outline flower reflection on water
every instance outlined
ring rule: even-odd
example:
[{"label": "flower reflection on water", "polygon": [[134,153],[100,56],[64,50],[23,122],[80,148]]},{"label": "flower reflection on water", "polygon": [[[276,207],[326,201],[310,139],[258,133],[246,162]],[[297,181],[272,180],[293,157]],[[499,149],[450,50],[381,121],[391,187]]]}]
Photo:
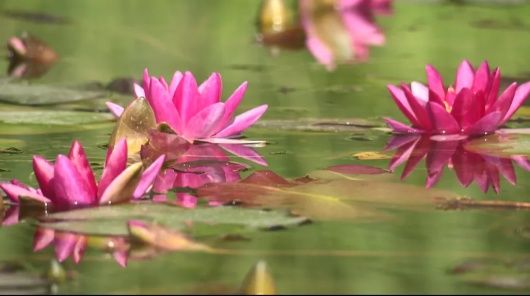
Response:
[{"label": "flower reflection on water", "polygon": [[385,149],[388,150],[396,150],[394,155],[389,164],[389,169],[394,172],[400,165],[405,164],[401,177],[403,179],[407,178],[417,167],[421,160],[425,158],[427,172],[426,185],[429,188],[435,185],[440,179],[446,166],[454,171],[458,180],[462,186],[467,187],[474,182],[478,185],[481,190],[486,193],[491,186],[496,193],[500,193],[500,178],[501,174],[510,184],[515,185],[517,181],[514,163],[526,171],[530,171],[530,162],[526,156],[514,155],[510,157],[500,157],[481,154],[467,150],[466,145],[471,139],[458,140],[460,139],[445,140],[440,138],[434,137],[415,135],[396,135],[390,139]]}]

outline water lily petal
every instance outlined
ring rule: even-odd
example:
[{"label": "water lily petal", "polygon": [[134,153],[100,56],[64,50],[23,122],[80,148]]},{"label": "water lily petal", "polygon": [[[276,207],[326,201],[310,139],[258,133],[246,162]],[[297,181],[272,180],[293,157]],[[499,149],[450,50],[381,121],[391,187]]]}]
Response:
[{"label": "water lily petal", "polygon": [[224,114],[218,125],[217,129],[212,132],[215,134],[217,133],[226,127],[233,119],[234,114],[237,108],[241,102],[244,96],[248,86],[248,82],[243,82],[230,96],[225,103],[225,109]]},{"label": "water lily petal", "polygon": [[488,114],[482,118],[469,128],[464,131],[466,134],[473,135],[482,135],[493,132],[496,130],[502,117],[501,112],[497,111]]},{"label": "water lily petal", "polygon": [[522,155],[518,155],[510,157],[513,160],[522,168],[527,171],[530,171],[530,162],[526,156]]},{"label": "water lily petal", "polygon": [[500,86],[501,74],[500,69],[498,68],[497,67],[493,73],[490,87],[487,93],[488,94],[486,98],[486,108],[488,108],[494,104],[497,98]]},{"label": "water lily petal", "polygon": [[183,77],[177,87],[175,91],[174,95],[172,99],[174,105],[177,109],[182,121],[186,122],[194,116],[199,110],[199,101],[200,99],[196,81],[195,78],[191,72],[185,72]]},{"label": "water lily petal", "polygon": [[68,156],[72,163],[74,165],[81,176],[86,183],[89,191],[90,196],[96,197],[97,193],[97,185],[94,174],[86,156],[86,154],[82,146],[78,141],[74,141],[71,146]]},{"label": "water lily petal", "polygon": [[136,97],[144,97],[146,96],[145,93],[144,89],[138,84],[136,83],[133,84],[134,92]]},{"label": "water lily petal", "polygon": [[411,84],[411,90],[414,97],[417,98],[421,105],[425,106],[425,105],[429,99],[429,90],[426,86],[419,82],[413,81]]},{"label": "water lily petal", "polygon": [[35,155],[32,162],[33,168],[34,173],[38,183],[43,195],[51,198],[55,195],[54,190],[53,181],[54,173],[54,169],[53,165],[46,160],[42,156]]},{"label": "water lily petal", "polygon": [[229,125],[218,133],[213,136],[220,138],[225,137],[229,137],[233,136],[238,135],[244,130],[248,128],[256,122],[266,111],[268,107],[267,105],[261,105],[243,113],[235,117],[234,121]]},{"label": "water lily petal", "polygon": [[414,126],[421,126],[421,124],[416,118],[416,116],[413,111],[409,103],[407,98],[404,93],[403,90],[393,85],[388,85],[387,88],[389,91],[396,104],[401,111],[409,120]]},{"label": "water lily petal", "polygon": [[107,107],[115,118],[119,118],[123,112],[124,110],[125,109],[121,106],[111,102],[109,101],[105,103]]},{"label": "water lily petal", "polygon": [[401,176],[401,179],[405,179],[413,172],[416,167],[425,156],[430,150],[431,142],[428,137],[421,137],[418,143],[416,144],[414,149],[409,157]]},{"label": "water lily petal", "polygon": [[474,96],[472,90],[465,88],[460,91],[455,99],[452,110],[451,109],[451,114],[460,125],[464,129],[468,128],[476,122],[482,117],[481,110],[481,102]]},{"label": "water lily petal", "polygon": [[144,94],[149,94],[151,93],[150,90],[151,79],[149,75],[148,69],[146,68],[145,67],[143,74],[143,88]]},{"label": "water lily petal", "polygon": [[389,163],[388,169],[392,172],[399,166],[407,160],[408,160],[413,151],[417,144],[421,139],[419,136],[414,138],[415,139],[413,142],[409,142],[405,145],[401,146],[393,156]]},{"label": "water lily petal", "polygon": [[55,233],[56,232],[52,229],[44,228],[39,227],[35,232],[33,242],[33,250],[34,252],[39,251],[45,248],[54,241]]},{"label": "water lily petal", "polygon": [[204,106],[206,106],[217,103],[219,102],[222,95],[222,82],[221,77],[219,73],[212,73],[210,77],[200,85],[198,90],[201,96],[201,100]]},{"label": "water lily petal", "polygon": [[134,192],[133,193],[133,199],[137,199],[143,196],[152,184],[160,171],[165,160],[165,155],[162,155],[156,159],[142,174]]},{"label": "water lily petal", "polygon": [[490,70],[489,65],[487,61],[484,61],[479,67],[475,74],[472,89],[473,92],[481,91],[486,92],[490,83]]},{"label": "water lily petal", "polygon": [[466,151],[462,149],[458,149],[456,153],[454,153],[451,159],[453,166],[455,172],[459,181],[464,187],[468,187],[472,182],[474,178],[475,173],[474,172],[474,168],[478,165],[482,163],[483,161],[479,156],[473,153]]},{"label": "water lily petal", "polygon": [[419,122],[420,126],[425,130],[432,130],[433,126],[432,125],[431,119],[427,110],[427,101],[423,101],[423,99],[419,99],[415,97],[407,85],[403,85],[402,88],[403,92],[405,95],[413,112],[414,112],[416,118]]},{"label": "water lily petal", "polygon": [[167,90],[159,83],[157,79],[151,79],[151,86],[150,92],[146,98],[148,101],[155,115],[157,123],[165,122],[171,126],[177,133],[181,132],[182,128],[182,118],[177,109],[170,98]]},{"label": "water lily petal", "polygon": [[248,160],[263,166],[268,166],[268,164],[266,160],[255,150],[251,147],[245,146],[246,145],[230,144],[222,144],[221,147],[231,153],[237,156]]},{"label": "water lily petal", "polygon": [[183,76],[182,72],[178,71],[176,71],[173,76],[169,86],[169,92],[170,98],[173,98],[175,92]]},{"label": "water lily petal", "polygon": [[445,167],[446,166],[458,147],[459,141],[453,141],[451,142],[447,141],[445,142],[432,142],[432,148],[429,152],[426,159],[426,164],[428,173],[426,185],[427,188],[430,188],[436,184],[439,180],[442,174]]},{"label": "water lily petal", "polygon": [[138,162],[128,167],[110,183],[106,189],[102,194],[99,201],[99,204],[111,204],[128,201],[132,198],[135,191],[137,185],[141,177],[142,167],[142,163]]},{"label": "water lily petal", "polygon": [[73,248],[72,254],[73,260],[75,263],[79,263],[81,260],[87,245],[87,240],[86,236],[81,235],[77,235],[77,240]]},{"label": "water lily petal", "polygon": [[102,173],[102,176],[99,183],[97,196],[100,197],[107,188],[112,181],[122,172],[126,169],[127,163],[127,143],[126,139],[121,139],[112,149],[110,153],[107,154],[107,158],[105,162],[105,166]]},{"label": "water lily petal", "polygon": [[417,134],[421,133],[421,131],[406,125],[390,118],[384,118],[384,119],[386,123],[393,131],[393,132],[403,134]]},{"label": "water lily petal", "polygon": [[55,195],[53,202],[55,207],[62,208],[78,205],[89,205],[94,204],[96,196],[88,186],[89,186],[72,161],[67,157],[63,155],[59,155],[55,163],[54,187]]},{"label": "water lily petal", "polygon": [[530,94],[530,82],[526,82],[518,87],[515,93],[511,104],[508,110],[504,116],[500,124],[502,125],[503,124],[508,121],[526,100]]},{"label": "water lily petal", "polygon": [[18,203],[21,197],[24,197],[32,199],[42,203],[50,203],[51,201],[46,197],[39,194],[34,191],[16,184],[8,183],[0,183],[0,189],[2,189],[10,200]]},{"label": "water lily petal", "polygon": [[517,83],[514,82],[506,89],[492,106],[486,111],[487,113],[491,112],[498,111],[503,115],[503,117],[506,115],[512,104],[516,90],[517,90]]},{"label": "water lily petal", "polygon": [[441,134],[452,134],[459,133],[461,129],[458,123],[452,115],[446,111],[447,110],[436,102],[429,102],[428,105],[435,130]]},{"label": "water lily petal", "polygon": [[437,97],[441,99],[445,98],[445,89],[442,78],[438,71],[432,66],[427,64],[426,69],[427,77],[429,89],[434,92],[437,96]]},{"label": "water lily petal", "polygon": [[54,242],[55,244],[55,253],[56,257],[59,262],[63,262],[65,260],[71,255],[78,240],[77,235],[69,233],[56,233]]},{"label": "water lily petal", "polygon": [[418,135],[395,135],[390,138],[388,142],[384,148],[385,151],[390,150],[394,150],[406,145],[412,142],[417,140],[420,136]]},{"label": "water lily petal", "polygon": [[205,138],[210,137],[218,126],[220,122],[225,111],[225,104],[221,102],[209,106],[203,109],[194,116],[187,122],[185,130],[183,132],[182,136],[191,142],[196,139]]},{"label": "water lily petal", "polygon": [[460,65],[458,69],[456,78],[455,87],[456,93],[460,92],[463,88],[467,88],[471,89],[473,85],[474,79],[475,74],[473,68],[469,62],[470,61],[464,60]]}]

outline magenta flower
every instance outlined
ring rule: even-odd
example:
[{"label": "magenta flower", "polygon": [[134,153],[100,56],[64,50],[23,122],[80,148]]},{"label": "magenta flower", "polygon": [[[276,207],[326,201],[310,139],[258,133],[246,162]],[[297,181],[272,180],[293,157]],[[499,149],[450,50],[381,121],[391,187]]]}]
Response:
[{"label": "magenta flower", "polygon": [[389,170],[393,171],[400,165],[405,164],[401,177],[403,179],[407,178],[417,167],[417,166],[424,158],[427,171],[426,187],[429,188],[435,185],[441,177],[445,168],[448,167],[453,170],[461,184],[466,187],[475,182],[483,192],[487,192],[491,186],[497,194],[500,190],[500,176],[503,176],[510,183],[515,185],[516,181],[516,175],[513,163],[514,162],[524,169],[530,172],[530,163],[527,157],[516,155],[504,158],[484,155],[466,150],[465,147],[467,140],[451,140],[437,141],[428,136],[414,135],[396,135],[390,139],[386,149],[397,150],[389,164]]},{"label": "magenta flower", "polygon": [[81,144],[75,140],[72,144],[68,156],[58,155],[54,165],[40,156],[33,156],[33,169],[39,186],[39,190],[29,187],[16,180],[10,182],[0,183],[0,187],[13,202],[18,203],[20,198],[26,198],[52,206],[56,209],[66,209],[78,206],[91,206],[126,201],[132,198],[139,198],[150,188],[164,161],[165,156],[161,156],[146,169],[142,171],[142,163],[136,163],[127,167],[127,140],[121,140],[114,148],[108,151],[101,179],[97,184],[94,174]]},{"label": "magenta flower", "polygon": [[299,0],[299,6],[302,25],[306,33],[306,46],[319,63],[326,65],[329,70],[333,70],[337,63],[350,63],[356,61],[365,61],[369,55],[369,47],[373,45],[382,45],[385,41],[385,36],[376,23],[374,17],[374,12],[389,12],[391,0],[340,0],[333,4],[311,0]]},{"label": "magenta flower", "polygon": [[446,88],[440,74],[430,65],[426,65],[428,87],[418,82],[412,82],[410,86],[404,84],[399,87],[389,84],[388,89],[399,108],[413,125],[409,126],[389,118],[385,119],[388,125],[395,133],[414,134],[420,133],[439,134],[481,135],[493,132],[508,121],[530,94],[530,81],[519,86],[514,82],[499,96],[499,89],[501,73],[498,68],[491,72],[487,61],[483,62],[478,69],[474,70],[471,64],[467,61],[463,61],[457,71],[455,85]]},{"label": "magenta flower", "polygon": [[[189,72],[183,73],[176,71],[169,85],[163,78],[150,77],[146,68],[143,79],[143,88],[135,84],[135,92],[137,97],[145,97],[154,111],[157,123],[166,123],[172,128],[174,132],[190,142],[199,141],[222,143],[233,142],[230,138],[238,137],[246,129],[255,123],[264,113],[268,109],[267,105],[259,106],[234,117],[235,112],[242,100],[247,88],[247,81],[240,85],[225,102],[221,102],[222,90],[222,81],[219,73],[214,73],[204,82],[199,87],[194,76]],[[114,115],[119,117],[124,109],[119,106],[108,102],[109,108]]]}]

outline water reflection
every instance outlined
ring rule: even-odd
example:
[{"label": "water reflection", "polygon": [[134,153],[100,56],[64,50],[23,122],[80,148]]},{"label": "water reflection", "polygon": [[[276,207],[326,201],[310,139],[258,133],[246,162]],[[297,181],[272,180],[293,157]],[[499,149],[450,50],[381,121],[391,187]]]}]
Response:
[{"label": "water reflection", "polygon": [[58,54],[47,44],[38,38],[27,33],[23,33],[20,37],[16,36],[10,38],[7,43],[9,64],[7,72],[9,76],[20,78],[37,78],[42,76],[51,68],[58,58]]},{"label": "water reflection", "polygon": [[445,167],[447,167],[455,173],[461,185],[467,188],[471,183],[475,182],[482,191],[486,193],[490,187],[498,194],[500,190],[500,178],[501,174],[510,184],[515,185],[517,181],[515,170],[514,163],[527,171],[530,171],[530,163],[527,157],[516,155],[509,157],[499,157],[486,155],[466,150],[465,146],[469,139],[454,139],[450,140],[433,138],[428,136],[408,135],[400,135],[398,136],[393,136],[389,141],[385,149],[396,151],[389,164],[389,169],[393,171],[402,164],[405,164],[401,177],[403,179],[407,178],[417,167],[420,162],[425,158],[425,162],[427,171],[426,183],[426,187],[430,188],[435,185],[440,179],[443,173]]},{"label": "water reflection", "polygon": [[329,70],[333,70],[337,64],[343,64],[366,61],[369,56],[370,46],[379,46],[384,44],[385,40],[384,34],[377,24],[375,18],[375,14],[391,14],[391,0],[298,0],[298,19],[291,8],[283,0],[263,0],[260,12],[260,33],[258,40],[271,48],[273,54],[278,53],[279,49],[300,49],[304,44],[317,61],[325,66]]}]

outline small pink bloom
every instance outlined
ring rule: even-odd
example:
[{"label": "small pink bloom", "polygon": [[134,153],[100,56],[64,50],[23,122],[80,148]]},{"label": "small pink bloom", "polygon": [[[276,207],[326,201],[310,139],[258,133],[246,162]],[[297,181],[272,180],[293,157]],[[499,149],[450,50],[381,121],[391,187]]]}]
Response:
[{"label": "small pink bloom", "polygon": [[408,134],[447,134],[482,135],[493,132],[508,121],[527,98],[530,93],[530,81],[520,85],[513,83],[499,95],[499,88],[501,76],[498,68],[491,72],[487,61],[483,62],[478,69],[474,69],[468,61],[463,61],[458,69],[454,86],[445,87],[441,76],[434,67],[427,65],[426,69],[428,85],[424,85],[418,82],[413,82],[409,85],[404,84],[400,86],[388,85],[388,89],[397,106],[413,125],[409,126],[392,119],[385,119],[388,125],[395,133]]},{"label": "small pink bloom", "polygon": [[[201,85],[197,85],[196,79],[191,72],[175,72],[169,84],[161,77],[150,76],[146,68],[143,79],[143,87],[136,85],[135,90],[136,96],[146,98],[154,112],[157,123],[166,123],[180,136],[191,142],[199,140],[207,142],[240,136],[243,131],[255,123],[264,113],[268,109],[267,105],[259,106],[234,117],[235,112],[242,100],[247,88],[246,81],[236,89],[225,102],[221,102],[222,90],[222,81],[219,73],[214,73],[205,81]],[[120,116],[123,109],[115,104],[107,103],[108,107],[115,116]]]},{"label": "small pink bloom", "polygon": [[306,34],[306,46],[319,63],[326,65],[328,69],[333,70],[338,63],[350,63],[356,61],[365,61],[369,55],[369,47],[373,45],[382,45],[385,41],[385,36],[376,23],[374,17],[374,12],[390,13],[391,0],[344,0],[336,1],[334,5],[322,1],[308,0],[299,0],[301,22]]},{"label": "small pink bloom", "polygon": [[[119,194],[130,175],[134,175],[132,171],[134,165],[127,167],[127,145],[126,140],[121,140],[113,149],[109,150],[101,178],[98,185],[83,148],[79,142],[73,141],[68,156],[58,155],[54,165],[40,156],[33,156],[33,169],[40,189],[35,189],[25,185],[16,180],[9,182],[0,183],[0,187],[12,202],[18,203],[20,198],[27,198],[42,203],[51,205],[56,209],[66,209],[79,206],[91,206],[109,203],[118,201],[113,197]],[[141,197],[150,187],[154,180],[164,161],[165,156],[160,156],[148,168],[143,171],[134,191],[130,196],[119,196],[121,200]]]}]

